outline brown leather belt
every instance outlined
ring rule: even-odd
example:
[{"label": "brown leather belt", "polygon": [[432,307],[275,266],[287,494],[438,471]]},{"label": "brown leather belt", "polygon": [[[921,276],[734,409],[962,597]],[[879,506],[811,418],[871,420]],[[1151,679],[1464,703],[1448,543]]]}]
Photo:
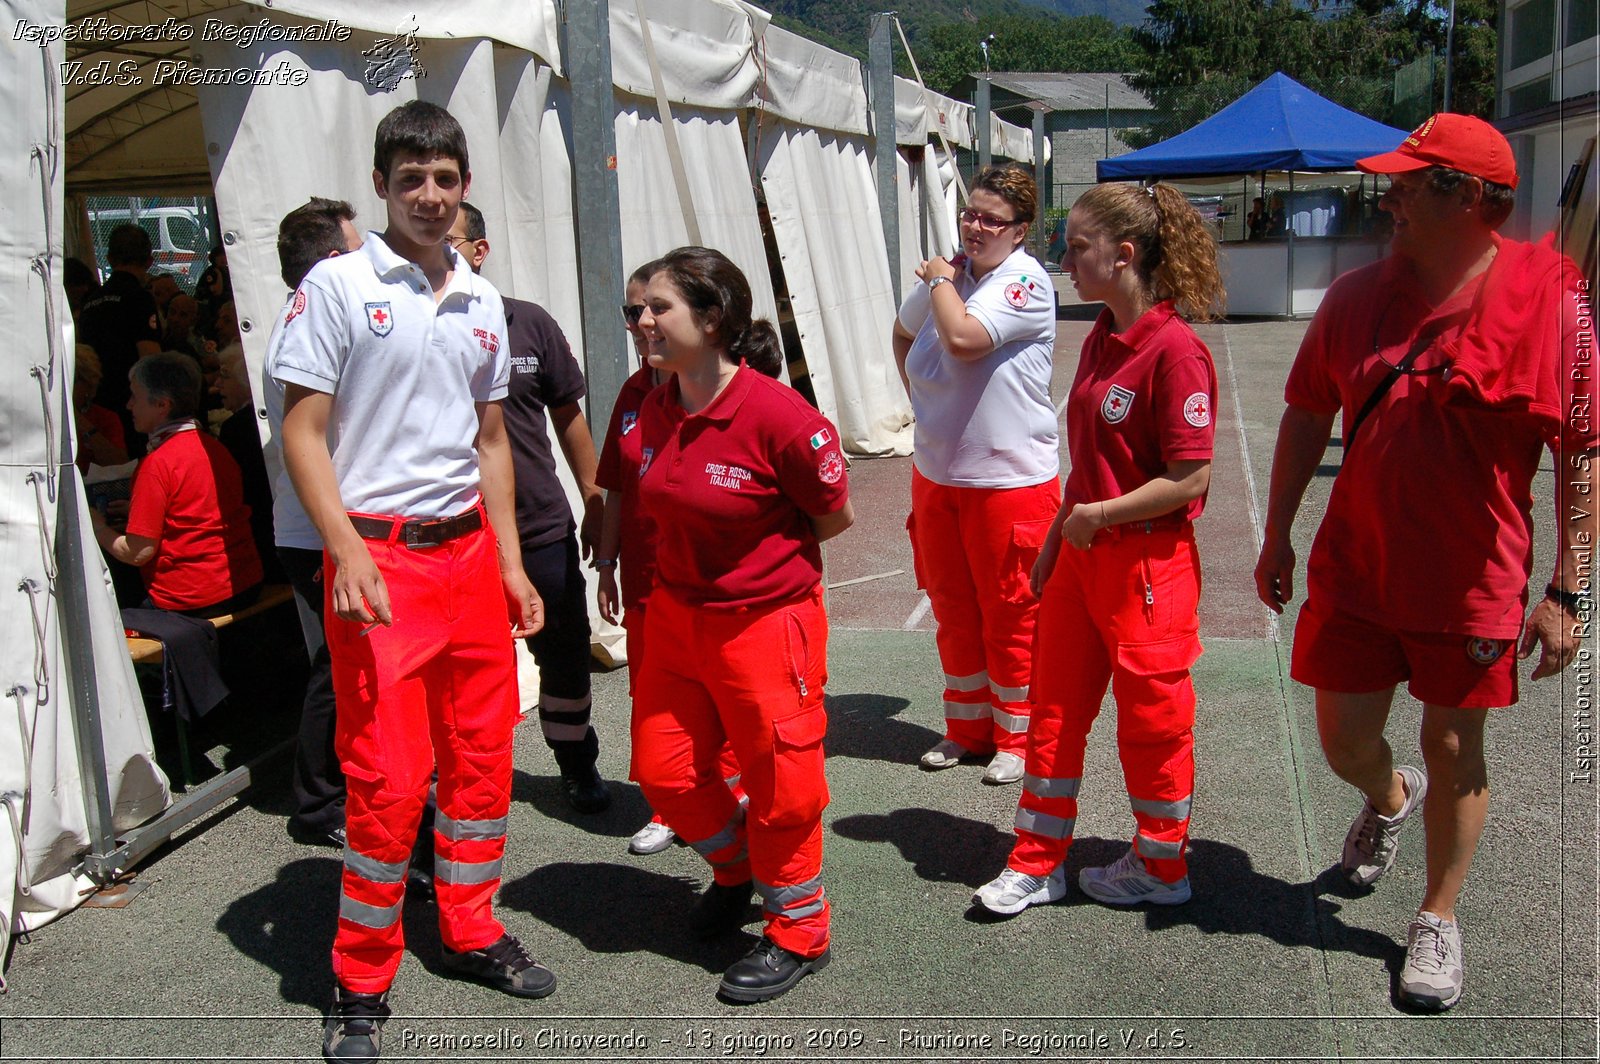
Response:
[{"label": "brown leather belt", "polygon": [[354,529],[363,538],[388,542],[392,539],[410,549],[442,544],[477,531],[483,527],[483,516],[480,508],[475,508],[453,517],[429,519],[382,518],[357,515],[348,515]]},{"label": "brown leather belt", "polygon": [[1178,529],[1189,523],[1185,515],[1175,513],[1163,515],[1155,519],[1135,521],[1109,526],[1101,530],[1097,535],[1103,535],[1108,539],[1118,539],[1130,536],[1147,534]]}]

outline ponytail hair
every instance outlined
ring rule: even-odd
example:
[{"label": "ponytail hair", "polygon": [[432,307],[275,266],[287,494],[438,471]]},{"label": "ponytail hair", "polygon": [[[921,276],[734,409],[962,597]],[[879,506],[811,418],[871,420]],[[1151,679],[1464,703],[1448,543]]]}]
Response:
[{"label": "ponytail hair", "polygon": [[723,345],[723,356],[732,363],[745,362],[753,369],[773,378],[779,377],[784,361],[780,338],[775,327],[765,319],[752,321],[752,296],[749,284],[741,270],[718,250],[689,245],[669,252],[654,263],[655,273],[665,273],[685,301],[702,319],[716,326],[716,341]]},{"label": "ponytail hair", "polygon": [[1199,213],[1180,190],[1165,183],[1143,187],[1111,183],[1093,186],[1071,208],[1084,211],[1115,242],[1131,242],[1139,252],[1136,264],[1140,279],[1155,299],[1173,301],[1179,314],[1188,320],[1205,322],[1221,316],[1226,306],[1226,293],[1217,263],[1217,242]]}]

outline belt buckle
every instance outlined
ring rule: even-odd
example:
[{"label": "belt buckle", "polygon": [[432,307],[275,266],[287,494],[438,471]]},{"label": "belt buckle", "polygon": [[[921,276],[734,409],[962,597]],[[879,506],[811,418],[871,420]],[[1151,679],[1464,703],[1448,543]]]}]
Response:
[{"label": "belt buckle", "polygon": [[422,538],[422,530],[429,522],[418,520],[411,520],[403,523],[401,529],[401,540],[407,549],[414,549],[427,544]]}]

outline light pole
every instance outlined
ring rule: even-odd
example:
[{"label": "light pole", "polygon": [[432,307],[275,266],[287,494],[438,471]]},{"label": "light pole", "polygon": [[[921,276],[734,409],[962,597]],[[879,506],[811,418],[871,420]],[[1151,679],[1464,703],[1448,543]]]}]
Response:
[{"label": "light pole", "polygon": [[1451,108],[1453,73],[1453,38],[1455,18],[1455,0],[1450,0],[1447,19],[1447,31],[1445,65],[1445,72],[1442,110],[1448,112]]}]

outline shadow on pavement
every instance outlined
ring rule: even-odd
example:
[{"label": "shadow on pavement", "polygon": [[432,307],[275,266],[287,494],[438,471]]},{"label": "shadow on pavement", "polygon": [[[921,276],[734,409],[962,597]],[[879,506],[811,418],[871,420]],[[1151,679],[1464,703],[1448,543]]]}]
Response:
[{"label": "shadow on pavement", "polygon": [[[688,879],[620,864],[563,862],[548,865],[502,886],[498,903],[502,908],[524,912],[579,941],[587,951],[598,953],[649,952],[719,974],[750,950],[755,939],[747,935],[724,935],[710,941],[697,940],[687,927],[687,917],[703,886]],[[749,910],[752,924],[760,919],[754,906]]]},{"label": "shadow on pavement", "polygon": [[297,859],[279,869],[275,881],[238,898],[225,908],[215,925],[241,953],[279,974],[281,998],[287,1003],[306,1005],[318,1010],[326,1008],[332,988],[331,953],[340,897],[342,864],[336,852],[329,849],[327,857]]},{"label": "shadow on pavement", "polygon": [[915,765],[922,754],[943,736],[942,732],[896,717],[911,705],[906,698],[872,693],[829,695],[826,701],[829,718],[829,727],[825,745],[827,756],[886,761],[898,764]]},{"label": "shadow on pavement", "polygon": [[990,824],[944,812],[925,808],[904,808],[885,814],[865,814],[846,817],[833,821],[832,830],[842,837],[865,842],[886,842],[894,844],[919,878],[934,882],[961,883],[975,889],[993,878],[1004,864],[1014,838],[1009,832],[1002,832]]},{"label": "shadow on pavement", "polygon": [[630,838],[651,817],[651,812],[637,785],[625,781],[605,780],[612,798],[610,806],[600,813],[588,814],[576,812],[566,800],[559,774],[535,775],[516,768],[513,773],[512,802],[528,805],[549,819],[572,825],[594,835],[622,839]]}]

